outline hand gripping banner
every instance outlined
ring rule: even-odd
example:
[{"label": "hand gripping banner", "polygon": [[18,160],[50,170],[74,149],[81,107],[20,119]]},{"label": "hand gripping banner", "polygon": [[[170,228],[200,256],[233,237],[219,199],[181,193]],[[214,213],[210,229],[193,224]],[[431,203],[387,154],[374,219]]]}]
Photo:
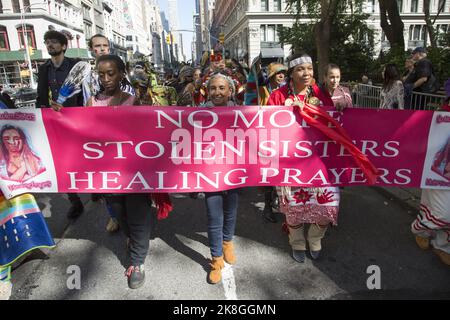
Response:
[{"label": "hand gripping banner", "polygon": [[348,109],[343,112],[325,111],[334,121],[319,111],[305,108],[301,111],[287,107],[255,107],[188,108],[184,107],[128,107],[64,108],[60,113],[47,109],[20,111],[5,110],[0,113],[1,146],[0,165],[1,190],[7,198],[24,193],[150,193],[205,192],[255,186],[301,186],[310,187],[371,185],[442,189],[450,189],[450,115],[444,112],[355,109]]}]

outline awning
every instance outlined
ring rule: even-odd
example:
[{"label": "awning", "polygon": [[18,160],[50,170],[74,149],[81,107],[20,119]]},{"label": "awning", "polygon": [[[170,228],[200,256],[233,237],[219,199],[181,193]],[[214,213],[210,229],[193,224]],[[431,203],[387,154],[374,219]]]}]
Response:
[{"label": "awning", "polygon": [[261,58],[284,58],[284,52],[283,48],[277,47],[279,48],[261,48]]}]

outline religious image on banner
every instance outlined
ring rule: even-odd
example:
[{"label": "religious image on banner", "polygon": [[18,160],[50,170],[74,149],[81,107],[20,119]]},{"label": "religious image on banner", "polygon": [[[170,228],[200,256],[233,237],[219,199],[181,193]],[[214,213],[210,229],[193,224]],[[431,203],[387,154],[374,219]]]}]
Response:
[{"label": "religious image on banner", "polygon": [[0,113],[0,189],[4,196],[8,199],[12,197],[38,189],[44,192],[57,192],[57,187],[56,174],[53,162],[52,154],[43,122],[41,112],[34,110],[26,110],[20,112],[5,110]]},{"label": "religious image on banner", "polygon": [[24,129],[18,126],[7,125],[3,125],[0,130],[1,141],[0,142],[0,178],[20,182],[26,181],[44,172],[46,169],[41,159],[36,151],[34,150],[31,139]]},{"label": "religious image on banner", "polygon": [[438,174],[442,177],[449,181],[450,181],[450,136],[446,144],[440,151],[436,153],[433,164],[432,169],[434,172]]},{"label": "religious image on banner", "polygon": [[428,147],[424,168],[424,172],[422,180],[422,188],[433,189],[448,189],[450,186],[450,118],[446,112],[435,112],[430,131]]}]

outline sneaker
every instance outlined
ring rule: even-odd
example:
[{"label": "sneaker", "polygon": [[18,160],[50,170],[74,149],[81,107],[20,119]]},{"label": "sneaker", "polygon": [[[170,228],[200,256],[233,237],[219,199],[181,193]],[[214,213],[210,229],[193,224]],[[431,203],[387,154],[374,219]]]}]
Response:
[{"label": "sneaker", "polygon": [[79,200],[72,203],[67,213],[67,217],[70,219],[75,219],[77,218],[83,213],[84,209],[83,203]]},{"label": "sneaker", "polygon": [[297,250],[293,249],[292,251],[292,255],[295,261],[299,262],[300,263],[304,263],[306,259],[306,254],[305,250]]},{"label": "sneaker", "polygon": [[128,279],[128,284],[129,288],[133,289],[137,289],[142,286],[145,282],[145,274],[144,265],[139,265],[141,266],[131,266],[127,269],[126,274],[126,275]]}]

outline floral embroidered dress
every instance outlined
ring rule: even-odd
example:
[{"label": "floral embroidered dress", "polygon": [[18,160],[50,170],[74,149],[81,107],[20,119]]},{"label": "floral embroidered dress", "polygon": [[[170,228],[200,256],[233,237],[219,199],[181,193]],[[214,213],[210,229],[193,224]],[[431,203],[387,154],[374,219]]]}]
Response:
[{"label": "floral embroidered dress", "polygon": [[[277,187],[277,191],[280,199],[280,210],[286,217],[286,222],[291,227],[295,227],[304,224],[314,224],[325,225],[330,223],[337,225],[340,197],[339,187],[323,187],[317,188],[295,187]],[[291,106],[294,101],[305,101],[305,99],[311,103],[315,101],[319,102],[321,106],[333,106],[331,98],[326,96],[316,85],[310,86],[309,94],[305,95],[294,95],[292,88],[286,85],[272,93],[269,99],[268,105]]]}]

